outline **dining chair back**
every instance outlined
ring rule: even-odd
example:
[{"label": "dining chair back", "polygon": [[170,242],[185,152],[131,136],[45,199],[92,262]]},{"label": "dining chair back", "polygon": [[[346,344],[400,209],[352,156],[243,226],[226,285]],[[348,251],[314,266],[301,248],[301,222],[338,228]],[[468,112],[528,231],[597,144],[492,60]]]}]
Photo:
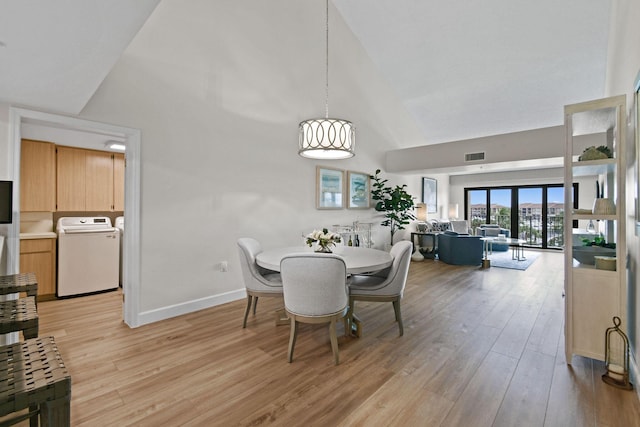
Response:
[{"label": "dining chair back", "polygon": [[385,277],[381,277],[377,275],[353,275],[349,284],[349,295],[350,319],[353,315],[355,300],[365,301],[392,302],[394,309],[396,320],[398,323],[400,336],[403,336],[403,325],[400,306],[406,284],[412,249],[412,243],[408,241],[402,241],[393,245],[390,252],[393,257],[393,262]]},{"label": "dining chair back", "polygon": [[299,253],[286,256],[282,260],[280,266],[283,288],[285,309],[290,319],[291,328],[288,355],[288,361],[292,362],[294,349],[297,333],[298,322],[307,323],[329,323],[331,345],[335,364],[339,364],[338,344],[337,340],[336,325],[339,320],[344,321],[346,333],[347,329],[346,315],[348,311],[348,297],[346,266],[344,261],[339,255],[320,253]]},{"label": "dining chair back", "polygon": [[242,274],[247,294],[247,303],[244,316],[243,325],[245,329],[249,312],[253,302],[253,313],[255,316],[258,299],[260,297],[281,297],[283,293],[280,274],[274,271],[267,270],[257,265],[256,261],[256,257],[262,250],[260,243],[256,240],[252,238],[240,238],[237,242],[239,249],[239,255]]}]

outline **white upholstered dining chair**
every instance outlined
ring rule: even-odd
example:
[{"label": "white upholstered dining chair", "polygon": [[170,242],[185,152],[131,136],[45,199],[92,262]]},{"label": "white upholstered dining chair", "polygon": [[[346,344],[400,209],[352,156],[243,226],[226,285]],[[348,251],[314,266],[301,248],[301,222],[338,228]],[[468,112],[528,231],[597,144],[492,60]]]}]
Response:
[{"label": "white upholstered dining chair", "polygon": [[314,253],[299,253],[286,256],[282,259],[280,268],[282,279],[285,309],[290,319],[290,336],[288,352],[288,362],[292,362],[297,333],[298,322],[307,323],[329,323],[330,339],[335,365],[339,364],[338,344],[337,340],[336,325],[339,320],[343,320],[346,334],[348,325],[346,317],[348,310],[348,298],[346,266],[344,260],[339,256],[334,254]]},{"label": "white upholstered dining chair", "polygon": [[375,274],[369,275],[354,275],[350,278],[349,289],[349,307],[350,312],[348,317],[352,318],[356,300],[364,301],[392,302],[394,307],[395,317],[399,327],[399,335],[403,336],[403,323],[401,314],[400,301],[402,299],[407,279],[412,249],[412,243],[408,241],[401,241],[393,245],[390,253],[393,257],[393,262],[390,268],[382,271],[385,274],[379,275]]},{"label": "white upholstered dining chair", "polygon": [[253,302],[253,313],[255,316],[258,299],[260,297],[281,297],[283,293],[282,282],[279,273],[265,269],[257,265],[255,257],[263,250],[260,244],[257,240],[251,238],[240,238],[237,242],[239,249],[240,262],[247,295],[247,303],[244,316],[243,325],[245,329],[249,312]]}]

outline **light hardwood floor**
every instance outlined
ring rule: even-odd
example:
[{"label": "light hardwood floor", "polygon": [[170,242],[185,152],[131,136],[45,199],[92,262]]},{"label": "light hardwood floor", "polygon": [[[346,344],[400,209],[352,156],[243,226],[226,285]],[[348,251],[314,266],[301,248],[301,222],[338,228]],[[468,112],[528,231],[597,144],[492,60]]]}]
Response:
[{"label": "light hardwood floor", "polygon": [[327,326],[301,325],[292,365],[287,362],[289,326],[275,326],[273,312],[282,302],[262,298],[255,317],[251,315],[246,329],[242,329],[244,300],[130,330],[121,320],[121,295],[117,292],[39,304],[41,336],[54,335],[72,377],[72,426],[233,426],[238,425],[337,426],[640,426],[640,406],[635,392],[622,391],[602,383],[603,363],[575,356],[571,367],[565,363],[563,345],[562,253],[543,253],[526,272],[497,268],[458,267],[431,260],[412,264],[402,307],[406,333],[399,338],[391,304],[356,303],[356,312],[365,324],[362,338],[340,337],[340,366],[333,365]]}]

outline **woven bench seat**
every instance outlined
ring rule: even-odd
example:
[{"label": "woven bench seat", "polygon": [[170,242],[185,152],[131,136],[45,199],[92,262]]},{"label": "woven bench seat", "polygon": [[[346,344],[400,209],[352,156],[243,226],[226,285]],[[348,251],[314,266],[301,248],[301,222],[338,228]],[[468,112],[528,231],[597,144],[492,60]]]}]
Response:
[{"label": "woven bench seat", "polygon": [[25,339],[38,338],[39,320],[36,306],[35,297],[30,296],[25,298],[20,298],[16,300],[0,301],[0,334],[4,334],[22,331]]},{"label": "woven bench seat", "polygon": [[0,275],[0,294],[5,295],[14,293],[25,292],[29,296],[36,297],[38,285],[35,273],[30,272],[26,273],[21,273],[9,275]]},{"label": "woven bench seat", "polygon": [[37,293],[38,285],[35,273],[31,272],[21,273],[9,275],[0,275],[0,295],[5,295],[24,292],[28,296],[37,297]]},{"label": "woven bench seat", "polygon": [[[6,346],[0,346],[0,417],[4,417],[10,414],[28,409],[29,413],[25,415],[20,415],[10,420],[2,420],[0,425],[8,425],[25,420],[39,413],[41,426],[70,426],[70,416],[71,379],[57,348],[53,337],[44,337],[29,340]],[[37,425],[37,419],[31,418],[31,425]]]}]

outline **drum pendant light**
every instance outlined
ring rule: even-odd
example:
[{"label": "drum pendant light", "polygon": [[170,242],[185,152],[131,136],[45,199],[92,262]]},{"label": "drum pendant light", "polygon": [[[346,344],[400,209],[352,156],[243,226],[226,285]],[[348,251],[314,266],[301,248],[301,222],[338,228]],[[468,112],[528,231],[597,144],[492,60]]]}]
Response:
[{"label": "drum pendant light", "polygon": [[355,129],[350,121],[333,118],[329,118],[328,104],[329,92],[329,65],[328,61],[329,53],[329,17],[328,0],[326,0],[326,59],[325,63],[326,69],[325,118],[320,118],[310,119],[300,122],[299,127],[299,155],[307,158],[318,159],[346,159],[354,156],[355,134]]}]

